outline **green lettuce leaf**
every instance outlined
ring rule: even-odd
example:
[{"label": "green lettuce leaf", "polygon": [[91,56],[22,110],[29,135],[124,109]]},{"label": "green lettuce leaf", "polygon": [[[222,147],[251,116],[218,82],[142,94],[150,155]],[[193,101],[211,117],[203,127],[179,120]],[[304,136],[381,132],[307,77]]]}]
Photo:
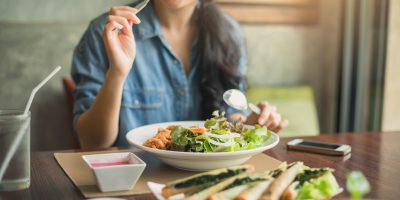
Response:
[{"label": "green lettuce leaf", "polygon": [[179,151],[194,151],[196,147],[195,134],[191,131],[188,129],[181,127],[177,126],[172,130],[171,135],[172,138],[171,139],[172,143],[169,148],[170,150]]},{"label": "green lettuce leaf", "polygon": [[346,186],[347,190],[351,193],[352,200],[358,200],[363,198],[363,196],[370,192],[370,185],[368,181],[361,171],[353,171],[349,173],[348,173],[346,177]]},{"label": "green lettuce leaf", "polygon": [[332,197],[337,194],[341,190],[340,187],[332,173],[332,172],[328,171],[328,172],[321,176],[317,178],[310,181],[304,182],[302,187],[300,189],[298,195],[296,199],[298,200],[313,199],[328,199]]},{"label": "green lettuce leaf", "polygon": [[242,134],[244,139],[244,143],[242,140],[241,143],[242,147],[241,148],[242,150],[251,149],[261,146],[266,142],[270,135],[270,134],[269,130],[265,127],[264,126],[262,127],[257,125],[253,128],[255,129],[248,129],[244,132]]},{"label": "green lettuce leaf", "polygon": [[[170,150],[192,152],[229,152],[252,149],[262,146],[270,138],[271,134],[269,130],[266,127],[256,126],[250,129],[246,129],[242,122],[238,122],[230,123],[224,116],[224,112],[220,113],[215,111],[212,118],[205,120],[204,126],[210,133],[215,134],[222,135],[226,134],[239,133],[240,137],[233,138],[234,144],[226,146],[227,142],[232,139],[224,138],[210,138],[213,136],[207,136],[204,134],[198,134],[194,133],[189,129],[178,126],[172,130],[171,135],[172,136],[171,145],[167,148]],[[225,143],[224,145],[215,143]]]}]

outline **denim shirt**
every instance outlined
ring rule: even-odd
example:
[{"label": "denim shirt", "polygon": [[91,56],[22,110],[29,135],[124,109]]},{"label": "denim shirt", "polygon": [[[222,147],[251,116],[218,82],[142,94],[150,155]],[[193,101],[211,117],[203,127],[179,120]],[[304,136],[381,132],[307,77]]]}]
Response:
[{"label": "denim shirt", "polygon": [[[124,84],[119,119],[119,131],[115,146],[128,146],[125,136],[129,130],[143,125],[162,122],[192,120],[200,120],[201,114],[201,104],[202,98],[200,93],[198,73],[198,64],[196,42],[192,45],[190,63],[191,69],[188,75],[185,72],[182,64],[163,35],[159,22],[154,12],[151,4],[148,4],[138,15],[142,23],[133,27],[137,51],[133,66]],[[72,66],[72,76],[77,85],[74,95],[75,100],[73,110],[74,128],[80,115],[90,108],[104,81],[109,64],[101,35],[106,22],[107,14],[103,14],[92,21],[74,51]],[[232,33],[241,45],[242,53],[240,61],[239,71],[244,74],[246,69],[245,47],[239,25],[231,17],[226,16],[236,30]],[[225,105],[227,116],[238,111]]]}]

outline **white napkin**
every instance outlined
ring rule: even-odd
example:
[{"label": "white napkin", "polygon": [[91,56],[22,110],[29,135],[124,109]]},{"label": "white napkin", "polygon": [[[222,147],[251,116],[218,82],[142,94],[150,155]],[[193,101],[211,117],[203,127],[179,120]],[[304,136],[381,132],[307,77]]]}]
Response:
[{"label": "white napkin", "polygon": [[183,193],[177,194],[168,198],[166,198],[163,196],[162,195],[162,188],[166,185],[152,182],[147,182],[147,184],[149,188],[157,199],[160,200],[181,200],[185,197]]}]

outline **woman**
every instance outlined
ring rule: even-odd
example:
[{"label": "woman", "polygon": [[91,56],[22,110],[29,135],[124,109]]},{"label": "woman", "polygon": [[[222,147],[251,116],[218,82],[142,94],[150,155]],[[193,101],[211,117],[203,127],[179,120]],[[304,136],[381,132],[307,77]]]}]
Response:
[{"label": "woman", "polygon": [[264,125],[277,132],[287,125],[287,120],[282,120],[275,107],[271,106],[266,102],[262,102],[258,105],[262,111],[259,116],[253,113],[248,116],[241,112],[228,107],[222,102],[222,93],[230,88],[244,89],[244,77],[246,61],[243,41],[238,24],[229,17],[221,13],[216,5],[212,1],[184,0],[153,0],[136,16],[136,10],[129,6],[113,6],[109,12],[92,21],[77,47],[74,53],[72,75],[77,85],[74,109],[74,125],[79,137],[82,148],[105,148],[113,145],[126,146],[125,135],[130,129],[146,124],[169,121],[208,119],[214,110],[225,110],[230,120],[241,120],[249,124],[259,124]]}]

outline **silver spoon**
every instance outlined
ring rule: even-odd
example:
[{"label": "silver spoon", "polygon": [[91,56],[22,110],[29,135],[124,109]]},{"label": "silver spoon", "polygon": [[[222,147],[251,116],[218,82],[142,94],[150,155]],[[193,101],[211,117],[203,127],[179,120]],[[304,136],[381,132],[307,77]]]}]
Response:
[{"label": "silver spoon", "polygon": [[253,104],[248,102],[246,96],[239,90],[235,89],[231,89],[226,91],[225,91],[223,95],[223,100],[230,106],[236,109],[241,110],[247,110],[248,107],[250,110],[258,115],[260,114],[260,108]]}]

